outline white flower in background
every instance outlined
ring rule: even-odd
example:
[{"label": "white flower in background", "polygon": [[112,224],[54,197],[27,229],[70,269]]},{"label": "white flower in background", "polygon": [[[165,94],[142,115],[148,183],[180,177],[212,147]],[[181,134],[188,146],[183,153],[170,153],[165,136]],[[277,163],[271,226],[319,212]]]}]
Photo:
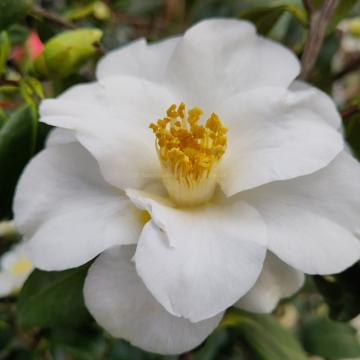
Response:
[{"label": "white flower in background", "polygon": [[250,23],[235,20],[213,19],[196,24],[181,37],[175,37],[152,45],[140,40],[107,55],[98,65],[96,82],[73,87],[57,99],[44,101],[41,107],[41,121],[61,128],[54,131],[45,150],[33,159],[25,171],[18,186],[15,202],[16,223],[20,231],[28,238],[31,257],[37,267],[47,270],[59,270],[79,266],[100,254],[89,271],[84,288],[86,305],[99,324],[115,336],[123,338],[148,351],[173,354],[186,351],[200,344],[218,324],[227,308],[234,305],[256,312],[270,312],[281,298],[293,294],[303,283],[304,274],[327,274],[342,271],[359,259],[360,245],[355,235],[359,231],[360,191],[360,169],[356,161],[343,150],[340,117],[331,99],[319,90],[294,80],[299,73],[299,61],[284,47],[258,36]]},{"label": "white flower in background", "polygon": [[1,255],[0,260],[0,297],[5,297],[13,294],[20,290],[22,286],[34,268],[33,265],[29,259],[26,250],[26,246],[24,242],[15,246],[10,250],[4,254]]}]

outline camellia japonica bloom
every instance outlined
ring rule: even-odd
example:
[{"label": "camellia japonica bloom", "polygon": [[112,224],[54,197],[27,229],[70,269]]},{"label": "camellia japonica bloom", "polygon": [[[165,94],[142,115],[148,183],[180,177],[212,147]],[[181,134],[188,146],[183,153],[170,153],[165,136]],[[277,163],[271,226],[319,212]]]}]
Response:
[{"label": "camellia japonica bloom", "polygon": [[31,273],[33,269],[33,265],[29,259],[26,252],[26,247],[24,243],[22,243],[15,246],[7,252],[0,257],[0,297],[5,297],[13,294],[20,290],[23,284]]},{"label": "camellia japonica bloom", "polygon": [[360,169],[358,163],[344,149],[340,118],[334,104],[326,94],[304,83],[295,81],[300,69],[298,59],[284,47],[257,35],[251,23],[235,20],[213,19],[198,23],[181,36],[150,45],[141,39],[105,56],[97,66],[97,81],[73,87],[56,99],[45,100],[40,107],[41,121],[57,127],[50,137],[46,149],[34,158],[24,172],[17,189],[14,208],[17,227],[26,237],[31,259],[37,267],[47,270],[61,270],[79,266],[98,256],[90,268],[84,287],[86,305],[98,323],[114,336],[123,338],[148,351],[169,354],[182,353],[199,345],[219,324],[226,309],[233,305],[255,312],[270,312],[281,297],[290,296],[302,286],[304,274],[326,274],[340,272],[359,259],[359,255]]}]

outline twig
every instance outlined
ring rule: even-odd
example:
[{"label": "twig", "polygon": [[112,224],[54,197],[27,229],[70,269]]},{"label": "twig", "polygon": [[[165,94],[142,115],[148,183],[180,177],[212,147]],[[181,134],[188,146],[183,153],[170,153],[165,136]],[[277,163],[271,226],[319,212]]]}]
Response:
[{"label": "twig", "polygon": [[35,4],[32,8],[32,12],[33,14],[44,18],[62,26],[66,28],[73,29],[77,28],[74,24],[55,14],[50,12],[43,8]]},{"label": "twig", "polygon": [[6,79],[2,78],[0,78],[0,86],[4,86],[2,85],[9,86],[19,86],[19,81]]},{"label": "twig", "polygon": [[324,4],[319,10],[315,9],[315,8],[311,0],[304,0],[304,5],[308,12],[309,20],[309,31],[301,61],[302,65],[302,70],[299,78],[304,80],[308,78],[314,66],[320,50],[322,44],[325,37],[328,23],[338,4],[339,0],[325,0]]}]

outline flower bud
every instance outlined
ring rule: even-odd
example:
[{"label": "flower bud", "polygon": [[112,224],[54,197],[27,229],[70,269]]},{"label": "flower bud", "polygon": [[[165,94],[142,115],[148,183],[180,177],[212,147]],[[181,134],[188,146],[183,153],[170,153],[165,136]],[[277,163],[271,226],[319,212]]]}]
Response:
[{"label": "flower bud", "polygon": [[91,29],[87,28],[64,32],[54,37],[47,42],[44,49],[34,61],[33,66],[33,70],[37,76],[56,78],[64,78],[76,72],[90,59],[96,55],[97,51],[96,45],[98,44],[102,36],[102,32],[97,29]]}]

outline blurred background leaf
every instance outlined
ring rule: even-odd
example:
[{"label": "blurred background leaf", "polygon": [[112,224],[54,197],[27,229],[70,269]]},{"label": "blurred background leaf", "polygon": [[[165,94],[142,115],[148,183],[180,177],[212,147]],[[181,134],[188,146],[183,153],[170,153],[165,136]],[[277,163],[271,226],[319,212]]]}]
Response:
[{"label": "blurred background leaf", "polygon": [[[12,218],[12,205],[14,190],[23,169],[31,158],[42,149],[50,127],[37,121],[38,105],[42,99],[56,96],[74,84],[93,81],[96,60],[106,52],[140,37],[146,37],[150,42],[181,33],[198,20],[211,17],[233,17],[246,19],[254,23],[260,33],[287,46],[301,58],[308,33],[308,15],[301,0],[31,0],[0,0],[0,221]],[[359,350],[360,312],[359,263],[342,273],[332,276],[308,277],[307,285],[297,296],[281,303],[272,315],[257,315],[239,311],[229,311],[221,327],[190,355],[193,360],[304,360],[314,356],[322,360],[360,358]],[[124,341],[112,338],[94,323],[84,307],[82,289],[87,266],[62,272],[45,272],[37,270],[31,275],[19,296],[11,296],[0,300],[0,359],[113,360],[174,360],[178,357],[156,355],[143,352]],[[341,0],[331,20],[315,66],[308,80],[333,97],[343,117],[345,137],[354,154],[360,158],[360,0]],[[19,237],[8,239],[0,238],[0,251],[9,248]],[[313,0],[318,9],[325,0]]]},{"label": "blurred background leaf", "polygon": [[19,297],[17,311],[18,321],[21,327],[44,326],[48,326],[52,327],[56,326],[68,326],[69,328],[80,327],[89,320],[89,315],[85,307],[82,293],[83,285],[89,266],[89,264],[78,268],[59,272],[48,272],[36,270],[32,273],[23,288]]}]

